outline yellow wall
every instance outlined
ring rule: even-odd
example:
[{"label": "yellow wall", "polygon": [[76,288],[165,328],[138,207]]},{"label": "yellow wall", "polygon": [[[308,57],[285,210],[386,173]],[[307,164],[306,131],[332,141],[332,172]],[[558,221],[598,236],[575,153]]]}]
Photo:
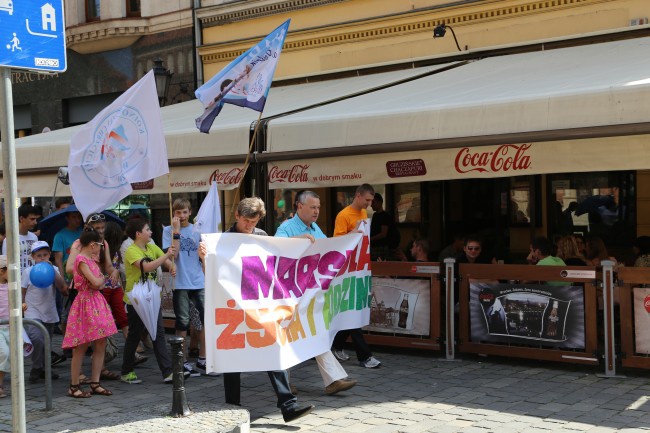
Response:
[{"label": "yellow wall", "polygon": [[[349,0],[343,2],[238,21],[228,24],[203,28],[203,47],[199,49],[203,61],[206,80],[284,21],[291,18],[292,22],[283,53],[276,72],[276,79],[309,75],[387,63],[394,63],[453,54],[457,51],[450,31],[443,39],[432,39],[433,28],[442,21],[452,26],[463,49],[475,50],[498,46],[607,30],[627,28],[631,19],[650,16],[650,3],[646,0],[598,0],[488,1],[458,6],[429,9],[446,3],[442,1]],[[213,10],[214,15],[225,14],[234,7]],[[248,1],[239,7],[245,8]]]}]

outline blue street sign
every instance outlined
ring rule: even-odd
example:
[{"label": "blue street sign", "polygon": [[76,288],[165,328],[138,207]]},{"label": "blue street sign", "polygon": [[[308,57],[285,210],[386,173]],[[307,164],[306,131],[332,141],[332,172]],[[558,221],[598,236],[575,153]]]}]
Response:
[{"label": "blue street sign", "polygon": [[44,71],[63,72],[67,67],[63,0],[0,0],[0,66],[14,68]]}]

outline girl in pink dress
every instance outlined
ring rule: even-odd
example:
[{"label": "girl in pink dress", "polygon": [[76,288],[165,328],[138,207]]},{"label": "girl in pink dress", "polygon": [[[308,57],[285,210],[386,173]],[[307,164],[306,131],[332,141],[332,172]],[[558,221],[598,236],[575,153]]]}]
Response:
[{"label": "girl in pink dress", "polygon": [[[75,288],[79,291],[70,309],[66,331],[62,348],[73,348],[73,356],[71,364],[71,381],[68,395],[75,398],[86,398],[94,394],[109,396],[113,393],[100,385],[100,376],[103,363],[107,337],[117,332],[113,317],[104,297],[100,292],[105,283],[104,277],[97,263],[93,259],[93,255],[97,255],[102,246],[100,234],[91,228],[86,228],[80,237],[81,250],[75,259],[73,272]],[[79,384],[79,377],[84,356],[90,342],[94,342],[94,355],[92,359],[91,392],[84,391]]]}]

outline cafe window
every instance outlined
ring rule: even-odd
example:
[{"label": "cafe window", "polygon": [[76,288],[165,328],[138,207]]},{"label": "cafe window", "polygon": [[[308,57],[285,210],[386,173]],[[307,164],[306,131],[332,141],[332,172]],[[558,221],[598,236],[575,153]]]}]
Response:
[{"label": "cafe window", "polygon": [[634,238],[636,230],[636,211],[635,172],[597,172],[596,173],[556,174],[547,176],[549,234],[558,235],[577,233],[601,237],[607,246],[620,246],[629,245]]},{"label": "cafe window", "polygon": [[420,183],[405,183],[403,184],[397,184],[393,186],[394,208],[393,213],[396,217],[397,222],[402,223],[420,223],[422,220],[422,216],[421,193]]},{"label": "cafe window", "polygon": [[141,15],[141,9],[140,0],[126,0],[126,13],[127,17],[140,17]]},{"label": "cafe window", "polygon": [[508,225],[512,227],[523,226],[528,226],[532,222],[539,226],[541,225],[541,214],[540,210],[541,206],[540,183],[540,178],[537,176],[522,176],[510,178],[509,193],[509,199],[507,204],[502,198],[501,203],[502,215],[507,208],[508,218]]},{"label": "cafe window", "polygon": [[100,21],[100,0],[85,0],[86,12],[86,22]]}]

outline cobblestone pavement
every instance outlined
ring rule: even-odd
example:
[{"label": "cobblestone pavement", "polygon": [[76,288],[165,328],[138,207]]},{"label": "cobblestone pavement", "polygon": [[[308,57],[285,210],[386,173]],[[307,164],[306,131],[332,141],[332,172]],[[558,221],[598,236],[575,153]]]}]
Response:
[{"label": "cobblestone pavement", "polygon": [[[313,413],[293,423],[285,424],[275,404],[275,397],[266,373],[242,374],[242,406],[250,412],[250,430],[254,432],[338,432],[500,432],[581,432],[650,431],[650,373],[638,370],[624,372],[626,378],[600,378],[595,375],[603,370],[590,367],[492,357],[486,358],[467,356],[457,362],[447,362],[430,352],[407,352],[396,350],[375,352],[376,357],[382,361],[382,367],[374,370],[362,368],[351,360],[343,364],[351,377],[359,380],[357,387],[338,395],[327,397],[315,361],[307,361],[291,371],[292,383],[299,388],[299,403],[317,405]],[[116,394],[111,397],[95,396],[81,401],[65,396],[69,378],[69,360],[53,369],[62,376],[53,383],[54,410],[46,413],[43,383],[33,385],[26,382],[27,431],[33,432],[163,432],[183,429],[187,432],[224,431],[221,421],[241,417],[243,410],[224,404],[222,378],[206,376],[188,379],[185,384],[188,402],[195,414],[187,418],[173,419],[163,416],[171,409],[172,387],[163,383],[152,353],[147,353],[151,359],[137,368],[138,375],[145,381],[140,386],[111,381],[103,382]],[[0,399],[0,431],[11,431],[11,398]],[[119,370],[119,361],[109,365],[113,371]],[[89,373],[89,360],[85,360],[84,372]],[[5,389],[10,389],[6,378]]]}]

